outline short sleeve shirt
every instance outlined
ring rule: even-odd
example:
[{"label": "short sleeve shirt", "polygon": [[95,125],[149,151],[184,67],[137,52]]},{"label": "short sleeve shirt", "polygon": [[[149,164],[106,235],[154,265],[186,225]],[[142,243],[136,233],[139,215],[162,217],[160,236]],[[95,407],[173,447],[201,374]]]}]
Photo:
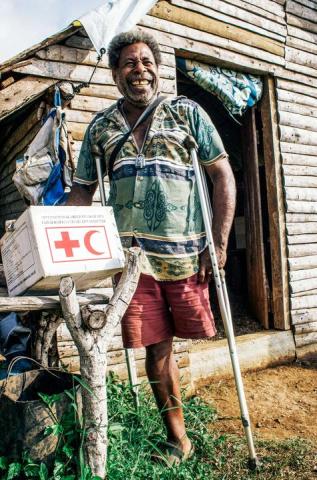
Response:
[{"label": "short sleeve shirt", "polygon": [[[114,164],[108,204],[113,208],[123,248],[130,248],[134,238],[145,254],[141,272],[148,274],[161,281],[177,280],[188,278],[199,270],[199,254],[205,247],[205,235],[203,222],[195,176],[189,152],[186,146],[186,140],[189,136],[195,139],[197,145],[199,162],[207,166],[227,156],[220,137],[208,115],[198,104],[184,97],[178,97],[173,99],[167,99],[160,103],[154,114],[141,151],[138,148],[132,134],[119,152]],[[98,181],[95,162],[92,152],[92,145],[97,144],[102,150],[105,168],[114,147],[129,129],[117,103],[96,116],[88,128],[82,146],[74,179],[76,183],[89,185]],[[142,161],[137,160],[141,155]]]}]

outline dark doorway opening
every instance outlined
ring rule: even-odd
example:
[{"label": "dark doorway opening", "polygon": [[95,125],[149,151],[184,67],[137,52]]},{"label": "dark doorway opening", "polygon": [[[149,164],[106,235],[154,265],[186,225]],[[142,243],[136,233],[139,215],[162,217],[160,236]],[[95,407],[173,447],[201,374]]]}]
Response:
[{"label": "dark doorway opening", "polygon": [[[234,221],[229,239],[227,263],[225,268],[228,289],[236,335],[251,333],[273,326],[270,311],[270,285],[268,280],[271,276],[268,216],[266,194],[265,171],[263,156],[263,144],[261,137],[262,128],[260,111],[253,109],[243,116],[239,121],[241,125],[233,119],[218,98],[200,87],[181,73],[177,71],[177,95],[184,95],[201,105],[211,118],[221,137],[230,160],[235,177],[237,188],[237,204]],[[218,338],[224,336],[223,328],[217,304],[215,289],[211,284],[211,301],[216,320]],[[212,185],[209,181],[210,196],[212,194]]]}]

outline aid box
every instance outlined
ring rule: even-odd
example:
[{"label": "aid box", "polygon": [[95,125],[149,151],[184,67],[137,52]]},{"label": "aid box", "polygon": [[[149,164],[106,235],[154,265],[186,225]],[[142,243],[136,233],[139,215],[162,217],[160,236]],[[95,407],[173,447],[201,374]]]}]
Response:
[{"label": "aid box", "polygon": [[53,207],[31,206],[14,223],[13,230],[6,233],[1,240],[1,253],[9,296],[15,296],[25,292],[36,293],[43,292],[58,293],[59,283],[62,276],[71,275],[75,282],[77,291],[94,287],[106,278],[122,270],[124,263],[124,255],[114,217],[112,208],[99,206],[94,207],[64,206]]}]

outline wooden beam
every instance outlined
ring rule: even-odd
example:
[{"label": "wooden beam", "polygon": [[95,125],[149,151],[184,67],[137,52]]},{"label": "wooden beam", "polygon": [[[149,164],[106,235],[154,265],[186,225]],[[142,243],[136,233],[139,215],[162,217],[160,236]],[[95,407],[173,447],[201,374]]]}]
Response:
[{"label": "wooden beam", "polygon": [[252,32],[247,32],[243,29],[235,26],[226,24],[222,21],[215,20],[202,14],[180,8],[165,1],[160,1],[153,7],[149,13],[150,15],[193,28],[201,31],[210,33],[222,37],[240,42],[261,49],[279,56],[284,56],[284,47],[278,42],[274,41]]},{"label": "wooden beam", "polygon": [[0,91],[0,121],[31,102],[43,94],[46,90],[57,82],[51,78],[40,78],[32,76],[29,76],[14,83],[5,89]]},{"label": "wooden beam", "polygon": [[[46,310],[50,310],[55,309],[60,307],[60,302],[58,296],[24,296],[22,297],[0,297],[0,312],[8,312],[12,311],[16,312],[31,311]],[[106,296],[98,294],[78,294],[78,301],[81,306],[91,304],[106,304],[110,298]]]},{"label": "wooden beam", "polygon": [[286,329],[290,328],[287,256],[286,236],[284,216],[284,203],[281,172],[281,163],[279,147],[279,143],[278,126],[276,121],[277,115],[275,96],[275,87],[273,78],[266,78],[264,92],[261,104],[261,115],[263,126],[264,161],[265,165],[268,208],[271,250],[272,282],[274,326],[280,329]]}]

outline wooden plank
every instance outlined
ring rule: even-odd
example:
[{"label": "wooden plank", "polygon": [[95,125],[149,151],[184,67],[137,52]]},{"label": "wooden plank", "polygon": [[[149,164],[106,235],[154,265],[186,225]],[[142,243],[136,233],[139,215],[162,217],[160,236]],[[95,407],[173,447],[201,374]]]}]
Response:
[{"label": "wooden plank", "polygon": [[[52,296],[49,295],[45,296],[34,296],[12,297],[4,297],[0,298],[0,312],[8,312],[12,311],[17,312],[27,311],[44,310],[49,310],[59,308],[60,304],[58,296]],[[85,294],[78,294],[79,305],[96,304],[103,304],[108,303],[109,298],[103,295],[91,294],[93,295]]]},{"label": "wooden plank", "polygon": [[211,2],[207,0],[192,0],[191,3],[205,6],[214,11],[242,20],[251,24],[257,25],[264,28],[269,29],[269,25],[264,23],[263,26],[259,19],[263,18],[285,26],[285,12],[283,8],[272,10],[263,9],[264,3],[258,3],[258,7],[255,3],[248,2],[241,0],[220,1],[218,0]]},{"label": "wooden plank", "polygon": [[291,314],[292,322],[293,325],[297,325],[310,322],[316,322],[317,320],[317,308],[311,308],[309,309],[302,309],[292,310]]},{"label": "wooden plank", "polygon": [[277,89],[277,99],[283,101],[290,102],[302,105],[306,105],[314,107],[317,107],[317,98],[313,98],[313,96],[309,95],[303,95],[297,92],[293,92],[285,90]]},{"label": "wooden plank", "polygon": [[282,42],[284,41],[286,34],[286,26],[258,16],[249,11],[249,12],[237,8],[233,5],[227,3],[220,0],[213,0],[212,5],[209,0],[196,0],[192,1],[186,0],[171,0],[172,5],[175,5],[184,9],[188,9],[192,12],[198,12],[204,16],[214,18],[225,23],[240,27],[251,32],[256,32],[264,36],[278,40]]},{"label": "wooden plank", "polygon": [[300,4],[292,0],[288,0],[286,3],[286,12],[292,13],[298,17],[308,20],[312,21],[313,23],[317,23],[317,14],[315,10]]},{"label": "wooden plank", "polygon": [[85,87],[81,89],[78,95],[90,96],[94,97],[105,98],[109,99],[116,100],[122,96],[115,85],[98,85],[92,84],[88,87]]},{"label": "wooden plank", "polygon": [[317,246],[316,242],[311,244],[295,245],[288,245],[289,258],[311,256],[309,255],[316,256],[317,254]]},{"label": "wooden plank", "polygon": [[317,289],[311,289],[311,290],[296,292],[298,293],[291,293],[291,298],[297,298],[301,297],[302,298],[306,296],[310,296],[315,295],[316,297],[317,293]]},{"label": "wooden plank", "polygon": [[12,133],[8,138],[1,146],[0,154],[2,159],[1,163],[5,163],[5,157],[7,156],[17,143],[21,141],[24,137],[39,121],[37,108],[35,108],[20,125],[16,125],[16,127]]},{"label": "wooden plank", "polygon": [[[280,125],[280,138],[281,142],[298,143],[304,145],[313,146],[317,146],[317,133],[298,128],[284,126]],[[284,168],[292,169],[292,166],[285,166]],[[309,169],[314,167],[305,167],[305,170]]]},{"label": "wooden plank", "polygon": [[317,279],[317,268],[312,268],[314,269],[301,270],[297,271],[289,272],[289,278],[291,282],[296,282],[300,280],[313,279]]},{"label": "wooden plank", "polygon": [[[317,256],[305,256],[307,257],[291,258],[288,259],[288,263],[290,271],[296,270],[300,270],[311,269],[317,268]],[[297,307],[300,308],[302,307]]]},{"label": "wooden plank", "polygon": [[303,145],[299,143],[298,144],[294,143],[285,142],[281,141],[280,144],[281,152],[286,153],[293,153],[305,155],[317,155],[317,148],[316,146],[308,145]]},{"label": "wooden plank", "polygon": [[317,132],[317,116],[316,118],[289,112],[279,112],[279,122],[281,125],[299,128],[306,130],[313,131]]},{"label": "wooden plank", "polygon": [[307,295],[307,296],[292,298],[291,296],[290,301],[291,309],[293,310],[297,309],[312,308],[316,308],[317,306],[317,295]]},{"label": "wooden plank", "polygon": [[307,20],[305,20],[294,15],[290,13],[287,13],[286,18],[287,24],[297,27],[303,30],[306,30],[313,33],[317,33],[317,24]]},{"label": "wooden plank", "polygon": [[286,201],[286,206],[287,212],[292,213],[317,213],[317,202],[291,201]]},{"label": "wooden plank", "polygon": [[[92,51],[88,49],[82,49],[74,48],[63,45],[53,45],[37,52],[35,56],[43,60],[55,61],[59,62],[68,63],[72,63],[95,66],[97,62],[97,55],[96,51]],[[167,66],[175,68],[175,56],[169,53],[161,52],[162,64],[163,66]],[[108,57],[109,56],[105,55],[98,64],[99,67],[109,68]]]},{"label": "wooden plank", "polygon": [[285,223],[284,218],[284,200],[280,164],[280,157],[278,127],[276,122],[277,112],[275,97],[275,87],[273,78],[266,78],[264,93],[261,103],[261,116],[263,127],[263,138],[264,158],[269,221],[270,241],[271,246],[270,250],[272,270],[272,295],[273,319],[275,328],[286,329],[290,327],[288,282]]},{"label": "wooden plank", "polygon": [[317,107],[313,107],[305,105],[301,105],[297,103],[293,102],[290,102],[278,101],[278,112],[282,111],[294,113],[306,116],[311,116],[316,118],[317,116]]},{"label": "wooden plank", "polygon": [[311,68],[303,65],[297,65],[299,64],[293,62],[285,61],[285,68],[293,72],[299,72],[312,77],[317,77],[317,71],[315,68]]},{"label": "wooden plank", "polygon": [[285,176],[283,180],[284,180],[284,184],[285,186],[294,187],[301,187],[306,188],[313,187],[317,187],[317,181],[316,177],[300,176]]},{"label": "wooden plank", "polygon": [[297,154],[283,153],[282,155],[281,153],[282,159],[282,163],[286,165],[311,166],[317,167],[317,155],[315,156],[303,155]]},{"label": "wooden plank", "polygon": [[[197,29],[170,21],[153,17],[146,16],[142,19],[141,24],[156,29],[161,32],[160,35],[164,32],[182,37],[188,39],[192,39],[196,41],[203,42],[218,47],[239,53],[243,53],[250,56],[274,63],[284,65],[284,51],[282,55],[283,56],[270,53],[260,48],[255,48],[252,43],[247,45],[229,38],[224,38],[220,36],[217,36],[207,32],[203,32]],[[157,36],[157,32],[155,32],[155,36]],[[274,52],[277,49],[273,48]],[[173,43],[175,45],[174,40]]]},{"label": "wooden plank", "polygon": [[[286,199],[291,200],[296,200],[313,201],[317,201],[317,189],[313,188],[302,188],[292,187],[288,187],[285,189]],[[298,170],[299,170],[299,172],[301,167],[299,165]],[[316,168],[317,170],[317,167],[313,167]]]},{"label": "wooden plank", "polygon": [[67,122],[67,126],[68,130],[71,134],[74,140],[77,140],[82,141],[84,138],[85,133],[88,127],[88,124],[84,123]]},{"label": "wooden plank", "polygon": [[299,361],[313,361],[316,359],[317,353],[317,344],[311,344],[300,347],[296,347],[296,359]]},{"label": "wooden plank", "polygon": [[299,223],[287,223],[286,226],[286,230],[288,235],[300,235],[304,233],[309,234],[317,234],[317,222],[303,222]]},{"label": "wooden plank", "polygon": [[264,328],[269,328],[268,311],[268,282],[265,267],[263,235],[259,173],[258,156],[256,138],[256,133],[255,114],[254,109],[250,109],[244,116],[244,122],[242,134],[243,142],[243,150],[245,197],[246,244],[247,276],[247,282],[249,305],[252,312],[261,323]]},{"label": "wooden plank", "polygon": [[283,165],[282,168],[285,175],[292,175],[309,176],[317,176],[317,167],[309,166],[301,166],[299,169],[298,166],[290,165]]},{"label": "wooden plank", "polygon": [[[239,28],[239,22],[236,18],[234,25],[228,25],[228,21],[224,27],[223,20],[219,21],[211,14],[211,10],[202,7],[189,12],[174,5],[171,5],[167,2],[163,1],[156,4],[150,12],[150,15],[156,17],[186,26],[198,30],[212,34],[244,44],[248,45],[251,47],[256,47],[281,57],[284,53],[283,46],[278,42],[263,37],[254,32],[246,32],[243,28]],[[278,35],[273,34],[271,35],[279,40],[284,40]],[[266,30],[254,28],[254,30],[259,30],[262,34]],[[142,18],[141,24],[144,20]]]},{"label": "wooden plank", "polygon": [[291,281],[290,284],[290,291],[292,294],[297,293],[313,290],[317,289],[317,276],[316,278],[312,278],[295,281]]},{"label": "wooden plank", "polygon": [[281,5],[278,4],[278,2],[269,0],[245,0],[244,2],[240,2],[245,5],[245,9],[251,8],[252,10],[252,6],[255,6],[260,7],[258,11],[260,12],[260,10],[264,11],[264,15],[266,12],[270,12],[277,16],[279,16],[283,18],[285,18],[285,11],[282,5],[283,5],[284,0],[282,0]]},{"label": "wooden plank", "polygon": [[311,96],[309,97],[317,98],[317,86],[315,87],[310,87],[294,81],[285,80],[280,78],[276,78],[276,85],[277,89],[279,89],[306,95]]},{"label": "wooden plank", "polygon": [[[193,59],[207,63],[216,65],[220,65],[224,68],[232,68],[256,74],[269,73],[273,73],[278,72],[281,77],[281,73],[280,66],[252,58],[247,55],[243,55],[221,48],[212,46],[212,45],[169,34],[156,30],[154,33],[152,28],[143,27],[144,30],[155,35],[156,38],[165,43],[173,44],[177,51],[177,55],[187,58]],[[308,81],[306,76],[304,78],[304,84]],[[143,19],[140,23],[143,25],[146,20]],[[284,59],[280,59],[284,64]]]},{"label": "wooden plank", "polygon": [[303,222],[307,223],[312,222],[317,222],[317,214],[306,214],[290,213],[286,213],[285,218],[286,216],[286,222],[293,223],[299,223]]},{"label": "wooden plank", "polygon": [[317,45],[314,43],[294,37],[287,36],[286,41],[286,46],[293,47],[300,50],[310,53],[315,54],[317,53]]},{"label": "wooden plank", "polygon": [[296,37],[296,38],[304,40],[312,44],[316,44],[317,42],[317,34],[312,32],[312,31],[303,30],[303,28],[294,26],[288,24],[287,28],[288,30],[288,36]]},{"label": "wooden plank", "polygon": [[288,242],[286,242],[290,245],[300,244],[317,243],[317,234],[300,234],[298,235],[293,235],[288,237]]},{"label": "wooden plank", "polygon": [[0,120],[2,120],[39,97],[50,87],[56,83],[56,81],[50,78],[46,79],[34,77],[31,76],[17,81],[5,89],[0,91]]},{"label": "wooden plank", "polygon": [[295,341],[296,347],[302,347],[308,345],[317,343],[317,332],[309,332],[311,333],[296,334],[295,337]]},{"label": "wooden plank", "polygon": [[70,104],[71,109],[80,110],[91,112],[97,112],[105,109],[111,106],[115,102],[111,99],[101,98],[81,95],[74,97]]},{"label": "wooden plank", "polygon": [[[86,36],[78,35],[74,35],[70,37],[64,42],[64,45],[71,47],[77,48],[81,48],[87,50],[95,50],[90,39]],[[170,46],[159,44],[161,53],[167,53],[174,56],[174,48]]]},{"label": "wooden plank", "polygon": [[93,112],[78,110],[77,110],[70,109],[66,110],[66,120],[72,122],[80,123],[84,123],[86,124],[91,122],[94,117],[95,116]]},{"label": "wooden plank", "polygon": [[317,10],[317,5],[316,0],[296,0],[298,4],[299,3],[305,6],[306,6],[315,10]]},{"label": "wooden plank", "polygon": [[274,73],[276,77],[294,81],[295,82],[314,87],[316,84],[316,80],[315,78],[303,73],[299,73],[296,71],[292,71],[282,67],[277,67],[279,68],[276,68]]},{"label": "wooden plank", "polygon": [[[55,62],[32,58],[31,63],[23,66],[13,68],[13,71],[24,74],[35,75],[42,77],[47,77],[60,80],[68,80],[82,82],[88,82],[94,69],[94,67],[86,65],[80,65],[68,63]],[[114,83],[110,69],[96,67],[93,77],[93,82],[97,84],[103,84],[114,85]],[[160,74],[162,78],[173,79],[175,78],[175,72],[174,68],[162,66],[160,68]]]}]

